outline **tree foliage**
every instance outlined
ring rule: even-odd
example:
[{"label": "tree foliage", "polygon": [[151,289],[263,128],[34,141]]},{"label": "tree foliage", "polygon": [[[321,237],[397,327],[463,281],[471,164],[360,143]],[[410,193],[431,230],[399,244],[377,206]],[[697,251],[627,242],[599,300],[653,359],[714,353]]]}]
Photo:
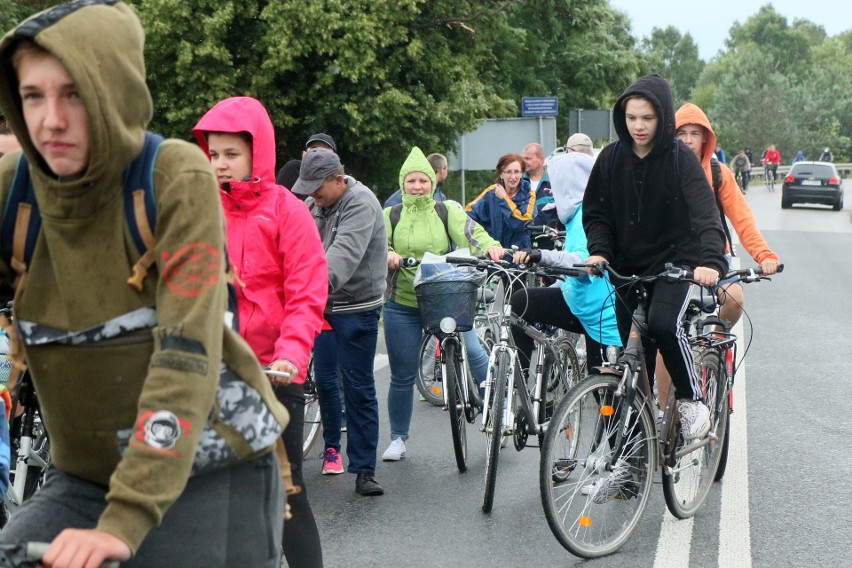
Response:
[{"label": "tree foliage", "polygon": [[674,26],[669,26],[663,29],[654,28],[650,37],[643,40],[643,51],[645,58],[643,67],[644,73],[659,73],[667,79],[671,88],[676,107],[691,99],[693,90],[700,76],[705,64],[699,57],[697,46],[689,33],[681,34]]},{"label": "tree foliage", "polygon": [[807,158],[816,159],[825,146],[832,147],[836,160],[848,160],[852,153],[852,101],[848,94],[852,85],[848,70],[852,64],[852,37],[848,32],[834,38],[828,37],[823,28],[807,20],[797,20],[790,24],[768,4],[746,21],[731,28],[726,51],[706,67],[694,92],[701,96],[700,105],[709,115],[722,145],[732,150],[744,146],[763,149],[770,143],[776,144],[785,161],[801,149]]}]

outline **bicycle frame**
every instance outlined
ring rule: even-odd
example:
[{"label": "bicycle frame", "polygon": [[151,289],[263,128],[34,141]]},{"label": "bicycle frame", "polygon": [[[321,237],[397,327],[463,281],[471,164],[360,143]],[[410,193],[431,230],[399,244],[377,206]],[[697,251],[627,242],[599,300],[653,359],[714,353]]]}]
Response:
[{"label": "bicycle frame", "polygon": [[[21,419],[21,426],[14,478],[8,489],[6,497],[7,502],[15,509],[22,504],[25,498],[25,489],[30,465],[45,470],[49,461],[43,457],[44,447],[47,443],[47,438],[44,432],[36,437],[36,424],[41,422],[36,418],[37,410],[35,398],[35,392],[30,379],[26,373],[21,377],[18,398],[16,404],[20,404],[24,409]],[[36,445],[37,440],[40,444]]]},{"label": "bicycle frame", "polygon": [[453,362],[448,361],[446,356],[448,343],[456,343],[457,349],[453,351],[459,354],[460,371],[462,376],[458,378],[462,386],[464,410],[467,416],[471,395],[474,402],[481,405],[482,401],[477,388],[470,388],[475,387],[471,373],[469,368],[466,345],[463,336],[459,333],[455,331],[446,335],[441,341],[441,354],[443,397],[444,407],[445,411],[449,406],[448,393],[449,387],[446,380],[448,376],[447,365]]}]

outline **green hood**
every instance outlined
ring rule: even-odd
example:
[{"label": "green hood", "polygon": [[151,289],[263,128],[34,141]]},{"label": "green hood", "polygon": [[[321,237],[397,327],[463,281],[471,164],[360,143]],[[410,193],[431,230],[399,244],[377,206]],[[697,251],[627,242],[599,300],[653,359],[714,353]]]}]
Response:
[{"label": "green hood", "polygon": [[405,193],[404,188],[404,180],[406,176],[413,172],[419,172],[424,173],[430,178],[432,186],[432,194],[435,191],[437,183],[434,170],[420,148],[415,146],[411,151],[401,168],[399,179],[399,186],[404,196]]},{"label": "green hood", "polygon": [[[37,194],[42,214],[49,216],[85,218],[114,198],[111,192],[120,190],[121,175],[125,167],[141,150],[147,125],[152,116],[153,104],[146,82],[143,54],[144,34],[138,17],[126,4],[112,0],[89,0],[60,5],[33,16],[5,35],[0,42],[0,108],[4,109],[8,122],[18,136],[29,161],[35,187],[53,190],[49,196]],[[89,117],[90,157],[86,171],[81,178],[61,183],[56,180],[36,150],[29,136],[22,113],[16,74],[11,63],[11,57],[20,39],[29,39],[58,57],[74,80]],[[57,200],[55,192],[60,188],[63,197]],[[120,183],[102,183],[113,179]]]}]

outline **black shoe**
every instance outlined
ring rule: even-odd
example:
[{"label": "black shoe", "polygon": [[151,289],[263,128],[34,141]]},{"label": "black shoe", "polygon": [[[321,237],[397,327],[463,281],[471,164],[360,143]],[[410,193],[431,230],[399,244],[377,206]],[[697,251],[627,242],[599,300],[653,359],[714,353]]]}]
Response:
[{"label": "black shoe", "polygon": [[361,473],[357,474],[356,483],[356,492],[364,496],[379,496],[384,494],[384,491],[375,479],[374,475],[371,471],[370,473]]}]

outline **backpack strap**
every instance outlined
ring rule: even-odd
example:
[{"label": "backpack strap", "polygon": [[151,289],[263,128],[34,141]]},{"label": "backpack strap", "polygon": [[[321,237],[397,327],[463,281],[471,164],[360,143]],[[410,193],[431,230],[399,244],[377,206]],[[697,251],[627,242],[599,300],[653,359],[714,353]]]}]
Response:
[{"label": "backpack strap", "polygon": [[730,231],[721,201],[719,191],[722,184],[722,176],[721,165],[715,154],[711,154],[710,163],[711,169],[712,185],[714,192],[715,201],[720,215],[720,219],[725,236],[730,246],[731,255],[735,257]]},{"label": "backpack strap", "polygon": [[156,259],[154,250],[155,246],[154,230],[156,221],[156,202],[154,194],[154,169],[160,145],[163,141],[163,137],[146,131],[142,150],[125,170],[123,187],[125,216],[132,239],[140,255],[133,267],[131,276],[127,280],[128,285],[138,291],[143,290],[143,284],[149,268],[153,265]]},{"label": "backpack strap", "polygon": [[2,228],[2,253],[5,259],[15,271],[18,279],[25,273],[32,256],[41,226],[41,218],[31,183],[28,160],[22,153],[18,162],[4,213]]}]

